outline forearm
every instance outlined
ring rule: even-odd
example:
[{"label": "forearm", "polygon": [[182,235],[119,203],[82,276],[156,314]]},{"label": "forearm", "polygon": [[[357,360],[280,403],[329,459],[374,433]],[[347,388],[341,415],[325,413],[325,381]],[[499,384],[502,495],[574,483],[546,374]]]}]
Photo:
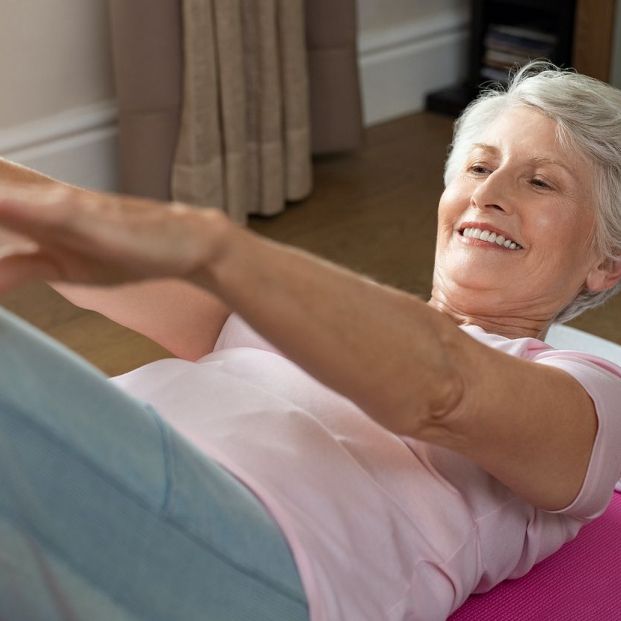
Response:
[{"label": "forearm", "polygon": [[221,301],[206,291],[181,280],[166,279],[145,281],[113,288],[53,284],[54,288],[66,298],[79,307],[98,312],[113,321],[145,336],[156,342],[177,357],[189,360],[195,360],[212,351],[224,323],[231,312]]},{"label": "forearm", "polygon": [[205,271],[207,286],[285,354],[325,384],[352,399],[381,424],[398,433],[415,434],[418,426],[426,424],[431,415],[438,415],[458,397],[447,344],[453,331],[458,330],[451,321],[415,297],[378,284],[351,272],[289,247],[273,243],[232,225],[225,228],[219,251]]}]

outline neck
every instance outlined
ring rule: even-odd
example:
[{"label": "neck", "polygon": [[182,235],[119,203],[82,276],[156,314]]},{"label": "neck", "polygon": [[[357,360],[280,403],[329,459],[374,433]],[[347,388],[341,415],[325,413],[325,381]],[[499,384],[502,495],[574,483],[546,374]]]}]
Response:
[{"label": "neck", "polygon": [[551,323],[550,317],[542,318],[530,318],[508,314],[503,316],[488,314],[469,305],[461,306],[453,302],[434,288],[427,304],[450,317],[459,325],[476,325],[488,332],[512,339],[527,337],[537,338],[543,340]]}]

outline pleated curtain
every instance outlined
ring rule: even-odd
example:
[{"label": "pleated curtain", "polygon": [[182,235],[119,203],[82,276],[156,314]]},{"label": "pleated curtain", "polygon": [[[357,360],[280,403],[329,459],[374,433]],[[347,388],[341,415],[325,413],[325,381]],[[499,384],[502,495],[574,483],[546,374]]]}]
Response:
[{"label": "pleated curtain", "polygon": [[362,137],[362,116],[357,65],[355,0],[110,0],[111,32],[119,115],[120,190],[124,193],[222,208],[237,222],[244,222],[249,213],[272,215],[284,209],[286,201],[297,201],[308,195],[312,187],[311,154],[345,151],[359,147]]},{"label": "pleated curtain", "polygon": [[307,64],[304,37],[304,6],[302,0],[183,0],[184,64],[183,103],[179,136],[172,173],[172,194],[174,199],[198,205],[221,207],[235,221],[244,222],[248,213],[271,215],[283,210],[285,202],[303,199],[311,190],[310,130]]}]

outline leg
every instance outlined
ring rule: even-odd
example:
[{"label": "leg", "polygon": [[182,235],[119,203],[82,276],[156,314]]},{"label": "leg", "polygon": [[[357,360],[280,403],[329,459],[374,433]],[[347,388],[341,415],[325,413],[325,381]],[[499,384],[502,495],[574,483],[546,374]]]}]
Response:
[{"label": "leg", "polygon": [[94,369],[50,339],[3,311],[0,315],[0,540],[0,619],[119,621],[219,620],[308,620],[307,604],[290,551],[277,526],[254,495],[227,472],[207,459],[167,427],[150,408],[124,395]]}]

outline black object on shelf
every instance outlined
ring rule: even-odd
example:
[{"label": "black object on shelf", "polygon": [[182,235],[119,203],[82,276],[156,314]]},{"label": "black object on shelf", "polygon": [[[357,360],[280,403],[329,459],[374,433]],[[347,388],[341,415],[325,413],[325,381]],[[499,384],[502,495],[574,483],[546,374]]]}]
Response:
[{"label": "black object on shelf", "polygon": [[545,58],[562,67],[570,67],[573,43],[575,0],[471,0],[470,48],[467,78],[464,83],[429,93],[426,98],[426,110],[457,116],[477,94],[481,88],[495,82],[505,82],[510,70],[514,70],[529,60]]}]

